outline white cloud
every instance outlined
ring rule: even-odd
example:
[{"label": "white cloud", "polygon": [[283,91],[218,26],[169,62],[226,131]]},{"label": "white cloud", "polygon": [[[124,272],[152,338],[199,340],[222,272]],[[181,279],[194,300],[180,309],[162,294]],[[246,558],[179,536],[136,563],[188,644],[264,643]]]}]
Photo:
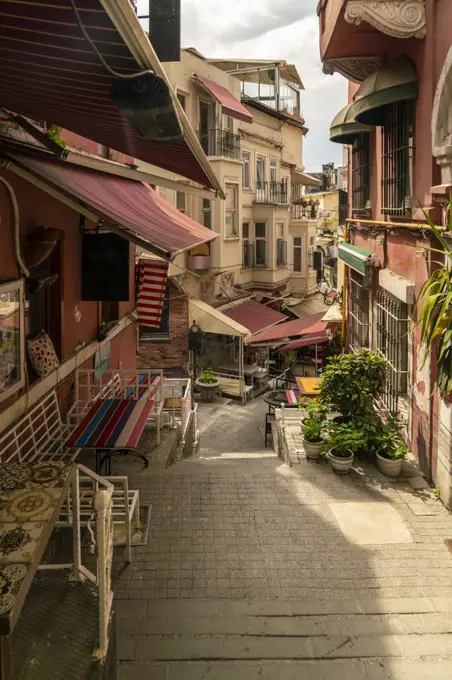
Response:
[{"label": "white cloud", "polygon": [[[329,125],[339,109],[347,104],[347,81],[339,75],[329,76],[323,74],[319,53],[319,29],[316,11],[317,0],[182,0],[182,45],[194,47],[207,57],[225,57],[274,59],[283,59],[296,65],[306,89],[301,94],[301,105],[309,132],[305,140],[303,161],[308,171],[319,171],[323,163],[334,161],[341,164],[342,146],[329,142]],[[149,0],[138,0],[139,12],[144,14]]]}]

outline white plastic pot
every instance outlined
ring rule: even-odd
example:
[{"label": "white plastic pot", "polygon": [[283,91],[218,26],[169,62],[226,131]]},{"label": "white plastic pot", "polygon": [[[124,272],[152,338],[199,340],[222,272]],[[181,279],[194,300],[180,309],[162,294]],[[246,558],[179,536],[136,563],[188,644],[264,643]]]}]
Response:
[{"label": "white plastic pot", "polygon": [[333,469],[337,474],[348,474],[353,466],[354,457],[353,453],[350,457],[345,458],[341,457],[337,457],[330,451],[329,456],[331,461]]},{"label": "white plastic pot", "polygon": [[307,459],[317,459],[321,456],[322,450],[324,446],[324,442],[323,441],[316,443],[308,442],[302,437],[303,446]]},{"label": "white plastic pot", "polygon": [[401,474],[403,465],[403,458],[395,459],[389,459],[382,456],[377,453],[376,455],[378,468],[385,476],[390,477],[397,477]]}]

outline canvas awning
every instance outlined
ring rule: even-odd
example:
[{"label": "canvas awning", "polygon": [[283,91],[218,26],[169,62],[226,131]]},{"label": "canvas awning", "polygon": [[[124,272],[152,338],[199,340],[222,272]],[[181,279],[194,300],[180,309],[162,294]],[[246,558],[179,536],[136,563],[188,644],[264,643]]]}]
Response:
[{"label": "canvas awning", "polygon": [[184,252],[199,244],[213,240],[217,235],[211,230],[199,224],[173,207],[147,184],[84,168],[56,160],[48,154],[21,153],[7,149],[0,153],[6,157],[8,170],[22,177],[44,191],[54,196],[91,220],[96,225],[117,233],[137,245],[166,259],[170,259],[179,253]]},{"label": "canvas awning", "polygon": [[[2,28],[0,62],[1,81],[0,106],[37,121],[46,121],[128,155],[132,163],[134,158],[164,169],[217,191],[220,196],[224,196],[222,188],[185,114],[136,14],[132,3],[125,0],[84,0],[75,2],[81,22],[91,41],[86,39],[69,0],[22,0],[18,2],[4,0],[0,5],[0,23]],[[140,135],[112,100],[112,89],[120,82],[126,82],[123,77],[143,72],[153,72],[167,90],[171,102],[164,114],[175,116],[180,138],[169,141],[152,141]],[[99,51],[108,68],[102,62],[95,49]]]},{"label": "canvas awning", "polygon": [[299,349],[313,345],[322,344],[327,344],[329,341],[325,330],[303,336],[300,340],[296,340],[289,343],[280,348],[280,351],[287,350]]},{"label": "canvas awning", "polygon": [[256,334],[275,325],[287,320],[287,316],[273,309],[267,305],[264,305],[253,300],[247,300],[243,302],[233,303],[227,306],[221,306],[222,313],[248,329],[251,334]]},{"label": "canvas awning", "polygon": [[300,319],[313,318],[313,315],[318,315],[319,320],[325,311],[325,304],[323,295],[316,293],[302,300],[299,300],[296,304],[286,305],[285,308]]},{"label": "canvas awning", "polygon": [[371,262],[372,252],[360,248],[346,242],[339,244],[338,253],[338,257],[350,267],[363,275],[367,273],[367,268]]},{"label": "canvas awning", "polygon": [[194,324],[198,326],[202,332],[233,336],[245,338],[249,335],[249,330],[245,327],[231,319],[221,312],[203,301],[196,299],[191,299],[189,302],[189,328]]},{"label": "canvas awning", "polygon": [[299,168],[294,168],[291,172],[291,179],[293,184],[300,184],[306,186],[322,186],[322,180],[319,179],[310,175]]},{"label": "canvas awning", "polygon": [[371,126],[360,123],[355,120],[355,101],[342,108],[333,120],[330,127],[330,141],[342,144],[352,144],[360,134],[371,132],[374,128]]},{"label": "canvas awning", "polygon": [[353,109],[355,122],[375,126],[384,124],[384,113],[387,106],[396,102],[416,99],[418,95],[418,81],[414,65],[408,57],[402,56],[388,61],[378,70],[369,76],[363,81],[356,94]]},{"label": "canvas awning", "polygon": [[194,74],[194,79],[216,99],[222,105],[222,112],[226,115],[247,123],[253,123],[253,117],[247,109],[228,89],[213,81],[205,77]]},{"label": "canvas awning", "polygon": [[249,338],[248,342],[253,344],[270,343],[279,344],[282,342],[287,342],[290,338],[294,338],[322,331],[325,327],[321,320],[321,314],[317,314],[303,319],[298,319],[279,324],[268,329]]}]

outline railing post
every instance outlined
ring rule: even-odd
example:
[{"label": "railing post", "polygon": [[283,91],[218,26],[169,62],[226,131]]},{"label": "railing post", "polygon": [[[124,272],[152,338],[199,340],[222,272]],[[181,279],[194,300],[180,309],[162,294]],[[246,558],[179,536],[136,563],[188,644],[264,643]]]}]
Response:
[{"label": "railing post", "polygon": [[78,466],[75,466],[72,475],[72,519],[73,541],[73,569],[69,581],[84,581],[85,579],[81,572],[81,537],[80,514],[80,499],[79,476],[79,470]]},{"label": "railing post", "polygon": [[104,658],[108,649],[108,629],[112,599],[112,594],[110,588],[110,578],[111,560],[108,553],[113,549],[112,543],[110,546],[111,535],[111,491],[105,490],[98,490],[94,500],[94,505],[96,513],[98,541],[98,563],[97,576],[99,595],[99,647],[96,652],[95,656],[100,659]]}]

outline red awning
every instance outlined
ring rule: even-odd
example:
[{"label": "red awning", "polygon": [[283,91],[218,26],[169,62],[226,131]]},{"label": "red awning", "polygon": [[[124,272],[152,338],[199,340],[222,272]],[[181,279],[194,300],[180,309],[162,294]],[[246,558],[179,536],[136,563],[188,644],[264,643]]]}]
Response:
[{"label": "red awning", "polygon": [[[248,301],[226,309],[222,308],[218,310],[246,328],[253,334],[275,325],[287,319],[287,316],[265,305],[260,304],[253,300]],[[255,341],[253,336],[249,341]]]},{"label": "red awning", "polygon": [[322,313],[305,317],[302,319],[297,319],[283,323],[268,329],[254,336],[249,341],[253,343],[276,342],[280,342],[293,337],[297,337],[305,334],[315,332],[323,329],[326,325],[319,323],[324,314]]},{"label": "red awning", "polygon": [[247,109],[228,89],[209,79],[196,74],[195,77],[210,93],[221,105],[224,114],[243,121],[247,123],[253,123],[253,117]]},{"label": "red awning", "polygon": [[[51,159],[44,155],[19,153],[9,150],[4,152],[13,162],[12,172],[17,164],[19,170],[15,173],[21,175],[21,169],[25,169],[24,177],[30,181],[35,177],[44,179],[46,183],[67,193],[83,206],[91,208],[102,218],[107,218],[112,224],[119,227],[124,238],[137,237],[143,241],[143,248],[147,242],[164,257],[171,257],[180,252],[185,251],[201,243],[210,241],[217,237],[216,233],[206,228],[182,213],[172,206],[147,184],[88,169]],[[109,229],[108,221],[104,226]]]},{"label": "red awning", "polygon": [[[107,70],[81,31],[69,0],[19,0],[2,0],[0,4],[1,43],[0,50],[0,106],[38,121],[47,121],[133,157],[188,178],[202,185],[217,189],[221,195],[222,189],[180,105],[174,95],[173,107],[178,113],[183,137],[181,141],[153,142],[142,138],[116,106],[111,97],[112,86],[118,79]],[[122,75],[130,75],[150,69],[171,87],[167,77],[134,13],[132,3],[124,2],[118,10],[118,0],[75,0],[80,17],[90,37],[111,69]]]},{"label": "red awning", "polygon": [[309,334],[303,336],[300,340],[296,340],[289,343],[281,347],[279,351],[293,349],[297,349],[314,345],[319,344],[327,344],[329,340],[324,329],[323,331]]}]

